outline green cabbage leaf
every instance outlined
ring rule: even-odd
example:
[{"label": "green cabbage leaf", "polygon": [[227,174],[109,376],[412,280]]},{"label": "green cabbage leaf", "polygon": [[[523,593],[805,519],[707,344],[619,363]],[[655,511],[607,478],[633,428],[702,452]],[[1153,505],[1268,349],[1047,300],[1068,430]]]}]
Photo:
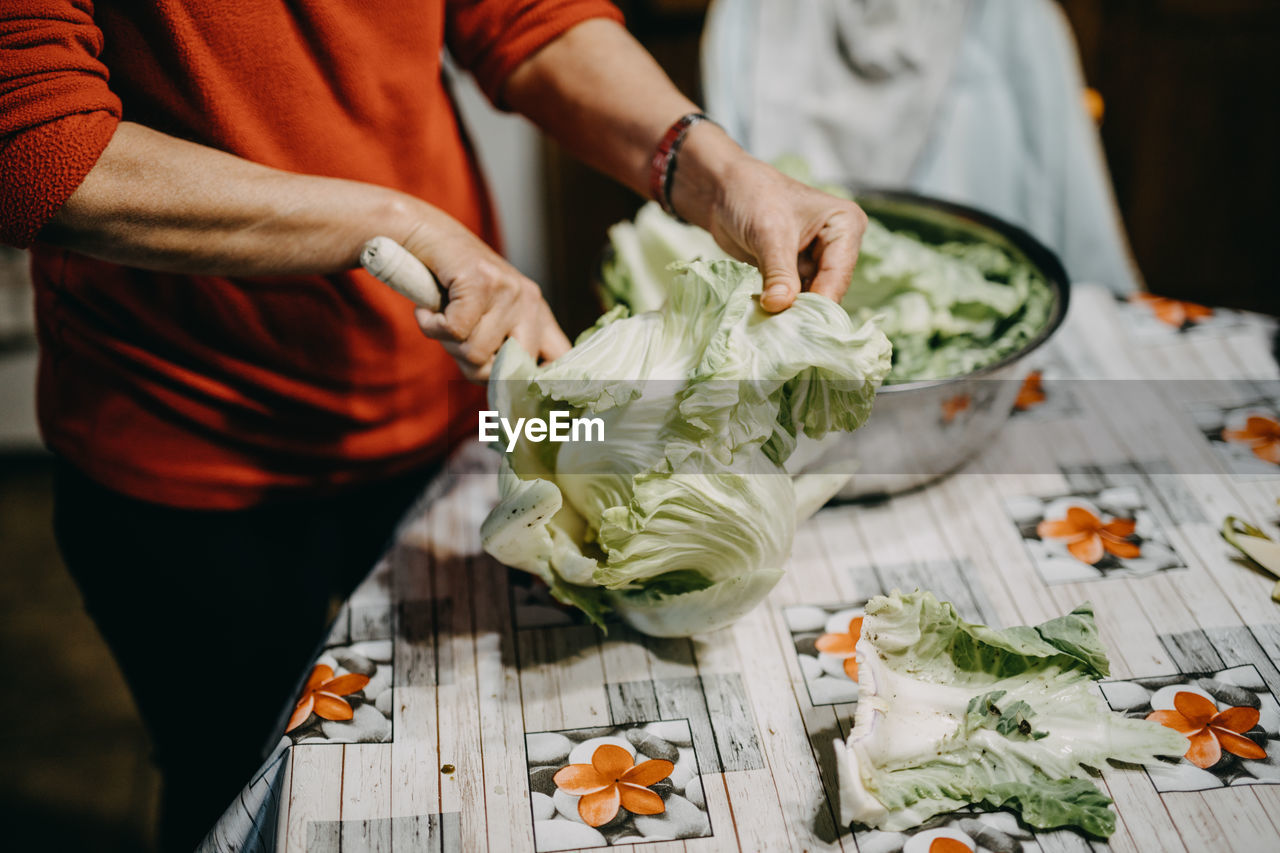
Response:
[{"label": "green cabbage leaf", "polygon": [[962,620],[949,603],[940,602],[928,591],[877,597],[867,604],[857,651],[860,692],[854,727],[846,743],[836,742],[842,819],[896,832],[915,826],[935,815],[971,805],[1014,808],[1031,827],[1075,826],[1094,836],[1107,837],[1116,829],[1109,798],[1091,781],[1086,767],[1101,767],[1107,759],[1150,765],[1161,755],[1181,756],[1189,747],[1184,735],[1156,723],[1125,718],[1111,712],[1091,690],[1093,679],[1108,675],[1108,662],[1088,604],[1040,625],[997,630]]}]

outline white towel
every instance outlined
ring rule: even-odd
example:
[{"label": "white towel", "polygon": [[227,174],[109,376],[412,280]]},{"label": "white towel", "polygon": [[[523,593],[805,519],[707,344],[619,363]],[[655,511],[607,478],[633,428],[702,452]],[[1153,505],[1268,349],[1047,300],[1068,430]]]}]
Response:
[{"label": "white towel", "polygon": [[703,79],[708,111],[747,149],[764,160],[795,153],[807,159],[816,178],[887,188],[899,187],[979,207],[1027,229],[1059,254],[1073,280],[1101,283],[1121,294],[1133,290],[1139,282],[1114,200],[1096,130],[1082,106],[1083,81],[1070,28],[1053,0],[714,0],[703,37]]},{"label": "white towel", "polygon": [[877,185],[903,185],[928,138],[933,113],[950,77],[969,0],[717,0],[710,8],[704,48],[704,79],[709,109],[750,150],[768,160],[786,153],[802,155],[816,176],[875,176]]}]

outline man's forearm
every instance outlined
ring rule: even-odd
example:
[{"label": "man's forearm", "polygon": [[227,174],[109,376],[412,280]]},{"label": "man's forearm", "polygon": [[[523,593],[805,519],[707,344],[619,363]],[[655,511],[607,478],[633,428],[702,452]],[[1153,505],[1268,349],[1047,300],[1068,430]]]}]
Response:
[{"label": "man's forearm", "polygon": [[41,241],[118,263],[150,269],[197,274],[254,275],[331,273],[355,267],[363,241],[382,233],[404,242],[412,230],[440,213],[429,205],[393,190],[352,181],[299,175],[277,170],[126,122],[122,123],[94,168],[40,235]]},{"label": "man's forearm", "polygon": [[[699,108],[678,90],[657,63],[627,31],[613,21],[598,19],[579,24],[542,49],[513,72],[504,89],[506,104],[530,118],[571,153],[647,197],[650,160],[664,133],[678,118]],[[737,158],[750,159],[720,130],[704,123],[691,131],[682,152],[673,199],[680,214],[700,225],[714,199],[715,187],[721,183],[717,170],[731,168]]]}]

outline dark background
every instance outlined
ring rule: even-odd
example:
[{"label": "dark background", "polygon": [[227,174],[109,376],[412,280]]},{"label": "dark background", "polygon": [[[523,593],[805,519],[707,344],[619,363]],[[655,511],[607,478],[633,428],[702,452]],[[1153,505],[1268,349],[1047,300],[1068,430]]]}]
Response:
[{"label": "dark background", "polygon": [[1280,169],[1280,4],[1273,0],[1063,0],[1076,33],[1087,79],[1104,97],[1107,107],[1101,131],[1118,198],[1135,254],[1152,291],[1184,299],[1280,313],[1280,295],[1273,262]]},{"label": "dark background", "polygon": [[[1280,190],[1280,8],[1278,0],[1059,0],[1075,30],[1087,83],[1101,94],[1106,108],[1101,133],[1119,204],[1137,261],[1151,291],[1181,299],[1280,314],[1280,288],[1272,259],[1280,217],[1276,198]],[[553,308],[571,336],[595,320],[597,306],[581,298],[581,283],[589,280],[609,223],[631,216],[642,200],[548,146],[551,281],[566,284],[552,293]],[[707,0],[619,0],[630,26],[688,95],[699,101],[698,44]]]}]

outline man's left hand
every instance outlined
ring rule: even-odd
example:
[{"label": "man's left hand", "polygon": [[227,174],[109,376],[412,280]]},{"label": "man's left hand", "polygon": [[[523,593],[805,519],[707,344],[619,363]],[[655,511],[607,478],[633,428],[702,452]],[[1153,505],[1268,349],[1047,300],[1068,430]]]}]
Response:
[{"label": "man's left hand", "polygon": [[680,153],[670,198],[675,211],[707,229],[731,256],[758,266],[765,280],[761,306],[774,313],[790,306],[803,288],[839,302],[848,288],[868,217],[856,203],[827,194],[786,176],[744,152],[717,127],[704,122],[692,128]]}]

